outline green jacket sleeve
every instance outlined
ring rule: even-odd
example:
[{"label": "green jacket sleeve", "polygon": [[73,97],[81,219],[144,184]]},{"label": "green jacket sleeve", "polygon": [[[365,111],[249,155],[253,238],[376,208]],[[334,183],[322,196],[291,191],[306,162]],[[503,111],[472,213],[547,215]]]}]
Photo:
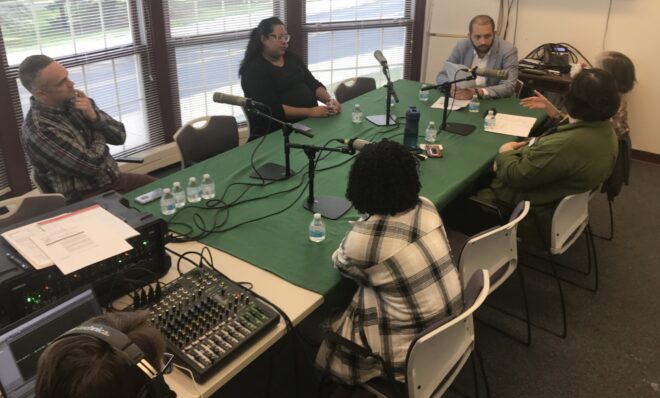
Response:
[{"label": "green jacket sleeve", "polygon": [[540,186],[553,182],[565,175],[569,167],[561,155],[561,147],[564,140],[560,137],[553,137],[551,136],[543,139],[532,146],[499,154],[495,159],[497,171],[497,177],[508,185],[509,187],[520,190],[532,190]]}]

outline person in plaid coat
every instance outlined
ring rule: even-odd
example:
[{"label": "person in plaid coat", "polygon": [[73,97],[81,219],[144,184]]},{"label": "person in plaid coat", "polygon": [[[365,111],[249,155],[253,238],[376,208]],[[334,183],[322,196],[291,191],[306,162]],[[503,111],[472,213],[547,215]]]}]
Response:
[{"label": "person in plaid coat", "polygon": [[[462,309],[462,290],[457,271],[453,262],[442,221],[433,203],[418,195],[421,187],[417,171],[417,161],[407,149],[394,141],[382,141],[364,147],[355,160],[350,172],[346,196],[363,216],[355,222],[332,257],[334,265],[344,276],[357,282],[358,289],[348,307],[330,326],[332,332],[382,357],[398,381],[405,381],[405,361],[408,349],[415,336],[433,324],[458,315]],[[335,344],[326,339],[322,344],[317,355],[316,363],[338,381],[348,384],[362,383],[372,378],[386,375],[381,363],[372,357],[365,358],[341,345]]]}]

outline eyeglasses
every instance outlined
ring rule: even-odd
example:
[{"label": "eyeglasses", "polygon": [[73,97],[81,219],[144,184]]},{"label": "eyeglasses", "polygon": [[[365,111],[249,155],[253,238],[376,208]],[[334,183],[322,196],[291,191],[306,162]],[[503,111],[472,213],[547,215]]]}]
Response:
[{"label": "eyeglasses", "polygon": [[173,363],[174,355],[167,352],[163,354],[164,358],[164,363],[162,373],[164,374],[168,374],[172,372],[173,368]]},{"label": "eyeglasses", "polygon": [[276,40],[281,41],[285,43],[287,43],[290,41],[291,37],[291,35],[289,34],[276,35],[274,34],[270,34],[267,36],[275,38]]}]

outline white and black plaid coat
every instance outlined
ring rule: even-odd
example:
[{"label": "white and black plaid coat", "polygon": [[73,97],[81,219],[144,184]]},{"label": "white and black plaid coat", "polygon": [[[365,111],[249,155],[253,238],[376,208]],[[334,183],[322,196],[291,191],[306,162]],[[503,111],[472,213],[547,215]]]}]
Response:
[{"label": "white and black plaid coat", "polygon": [[[420,204],[413,210],[393,216],[373,216],[355,222],[333,255],[334,265],[343,275],[356,281],[359,287],[347,309],[331,326],[332,331],[381,356],[388,362],[397,380],[405,381],[405,361],[408,349],[414,337],[430,325],[459,314],[462,309],[462,291],[457,270],[451,258],[445,231],[435,206],[427,198],[420,198]],[[353,384],[384,375],[382,367],[373,357],[365,359],[325,340],[317,355],[316,363],[345,383]]]}]

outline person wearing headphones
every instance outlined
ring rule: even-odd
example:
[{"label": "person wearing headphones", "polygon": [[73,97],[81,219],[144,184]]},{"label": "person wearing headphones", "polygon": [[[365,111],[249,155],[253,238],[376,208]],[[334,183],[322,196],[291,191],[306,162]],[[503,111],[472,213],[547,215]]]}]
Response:
[{"label": "person wearing headphones", "polygon": [[164,381],[163,374],[171,371],[171,355],[164,361],[165,342],[160,332],[147,322],[147,312],[124,312],[122,313],[110,313],[93,318],[79,326],[70,330],[51,342],[39,359],[36,380],[36,397],[41,398],[173,398],[177,396]]}]

